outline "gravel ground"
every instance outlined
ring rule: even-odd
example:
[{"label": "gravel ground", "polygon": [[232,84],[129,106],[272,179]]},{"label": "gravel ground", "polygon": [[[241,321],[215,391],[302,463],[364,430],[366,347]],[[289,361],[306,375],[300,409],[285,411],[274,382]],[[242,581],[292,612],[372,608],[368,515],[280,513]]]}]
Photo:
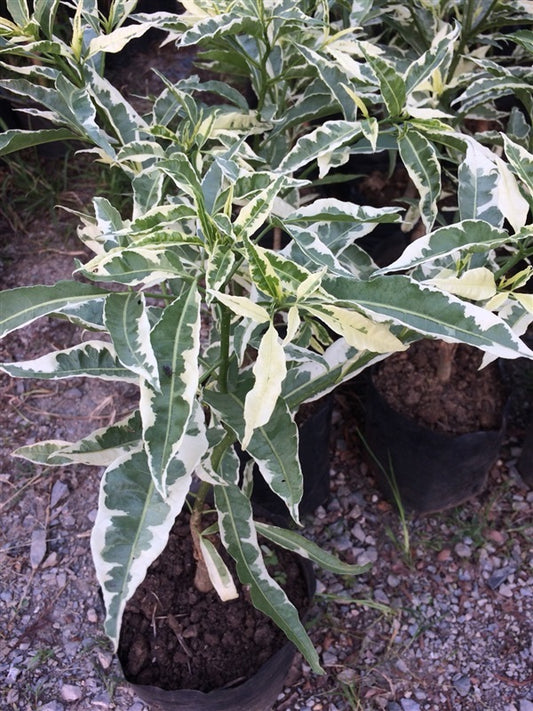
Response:
[{"label": "gravel ground", "polygon": [[[533,617],[533,491],[526,486],[516,469],[529,404],[521,402],[484,494],[458,508],[432,516],[402,518],[378,491],[356,435],[359,407],[353,389],[346,389],[338,396],[333,422],[331,494],[328,502],[307,520],[307,534],[348,561],[373,564],[370,574],[350,580],[319,573],[318,592],[310,617],[311,634],[327,674],[315,677],[298,656],[275,708],[279,711],[342,711],[350,709],[398,711],[533,711],[532,621]],[[42,438],[74,438],[123,414],[131,405],[131,390],[111,391],[108,385],[84,380],[57,382],[15,381],[1,375],[0,452],[0,672],[4,681],[0,694],[1,711],[88,711],[99,709],[145,711],[144,705],[124,682],[102,630],[103,613],[90,560],[89,537],[96,510],[99,471],[79,466],[45,470],[9,456],[13,447]],[[64,216],[50,225],[45,216],[15,238],[7,223],[0,224],[2,288],[68,277],[77,248],[71,218]],[[68,324],[54,324],[45,319],[0,344],[0,359],[19,358],[45,352],[49,344],[67,346],[76,336]]]}]

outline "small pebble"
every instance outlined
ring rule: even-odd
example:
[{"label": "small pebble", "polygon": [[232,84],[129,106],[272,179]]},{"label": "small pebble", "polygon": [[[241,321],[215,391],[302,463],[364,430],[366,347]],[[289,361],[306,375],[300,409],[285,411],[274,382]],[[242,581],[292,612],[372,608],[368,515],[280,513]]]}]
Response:
[{"label": "small pebble", "polygon": [[405,698],[400,701],[402,711],[420,711],[420,705],[416,700],[412,699]]},{"label": "small pebble", "polygon": [[471,547],[469,545],[459,542],[454,548],[455,553],[460,557],[465,558],[469,558],[472,553]]},{"label": "small pebble", "polygon": [[464,697],[468,695],[471,687],[471,683],[469,677],[465,676],[462,676],[454,679],[453,684],[454,687],[460,695]]},{"label": "small pebble", "polygon": [[68,702],[73,702],[79,700],[82,696],[82,689],[77,686],[69,684],[64,684],[61,689],[61,695],[64,700]]}]

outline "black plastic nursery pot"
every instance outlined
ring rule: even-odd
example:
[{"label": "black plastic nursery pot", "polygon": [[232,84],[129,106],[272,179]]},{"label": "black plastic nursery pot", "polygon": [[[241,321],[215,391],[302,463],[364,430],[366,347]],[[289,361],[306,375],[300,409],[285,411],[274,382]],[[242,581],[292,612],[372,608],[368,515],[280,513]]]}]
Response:
[{"label": "black plastic nursery pot", "polygon": [[153,686],[130,683],[136,694],[154,711],[269,711],[273,705],[283,688],[283,684],[295,655],[295,649],[292,644],[287,643],[259,669],[257,673],[238,686],[219,689],[207,693],[194,690],[166,690]]},{"label": "black plastic nursery pot", "polygon": [[[125,607],[118,656],[125,677],[136,694],[154,711],[269,711],[282,689],[296,652],[295,647],[272,622],[252,606],[247,591],[238,585],[239,599],[221,602],[215,591],[200,594],[192,584],[195,566],[186,519],[182,514],[172,531],[167,547],[150,568],[146,577]],[[311,564],[290,552],[278,550],[276,556],[289,584],[281,583],[303,617],[314,594],[316,582]],[[187,537],[189,542],[186,554],[182,552]],[[193,678],[199,679],[198,686],[189,683]],[[242,665],[244,659],[247,666],[246,672]],[[295,589],[291,583],[297,580]]]},{"label": "black plastic nursery pot", "polygon": [[477,495],[484,489],[490,470],[497,460],[504,435],[505,419],[503,412],[501,427],[497,430],[488,430],[456,435],[435,431],[398,412],[388,404],[369,377],[368,382],[365,433],[366,444],[371,454],[371,463],[378,485],[389,499],[401,504],[408,511],[424,514],[440,511],[456,506]]}]

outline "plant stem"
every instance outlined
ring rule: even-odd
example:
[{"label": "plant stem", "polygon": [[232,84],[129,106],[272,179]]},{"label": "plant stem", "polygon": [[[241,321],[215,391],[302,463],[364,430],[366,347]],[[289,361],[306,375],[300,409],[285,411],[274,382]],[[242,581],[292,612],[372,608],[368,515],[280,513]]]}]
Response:
[{"label": "plant stem", "polygon": [[228,380],[229,358],[230,329],[231,317],[231,311],[225,306],[221,304],[220,341],[220,362],[218,378],[218,384],[220,392],[224,393],[228,393]]},{"label": "plant stem", "polygon": [[195,586],[199,591],[204,593],[208,592],[213,588],[201,550],[200,544],[201,528],[201,522],[205,500],[212,485],[202,481],[199,488],[190,518],[190,526],[191,536],[193,543],[193,552],[196,563],[196,569],[194,581]]},{"label": "plant stem", "polygon": [[439,381],[444,384],[448,383],[451,377],[453,368],[453,360],[458,343],[449,343],[442,341],[439,344],[439,360],[437,370],[437,377]]}]

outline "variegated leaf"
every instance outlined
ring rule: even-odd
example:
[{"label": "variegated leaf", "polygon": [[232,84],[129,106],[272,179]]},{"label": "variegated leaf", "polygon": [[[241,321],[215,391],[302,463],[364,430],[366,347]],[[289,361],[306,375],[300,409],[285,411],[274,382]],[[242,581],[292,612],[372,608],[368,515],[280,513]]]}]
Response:
[{"label": "variegated leaf", "polygon": [[246,449],[256,429],[268,423],[276,405],[286,373],[286,363],[284,350],[276,329],[272,322],[261,340],[253,370],[255,381],[253,388],[247,393],[244,406],[244,413],[245,427],[242,448]]},{"label": "variegated leaf", "polygon": [[[122,147],[130,142],[139,140],[141,130],[147,131],[148,125],[131,104],[127,101],[113,84],[101,75],[87,63],[83,69],[87,86],[95,103],[101,108],[113,129]],[[114,158],[114,151],[108,155]]]},{"label": "variegated leaf", "polygon": [[453,259],[458,258],[463,251],[484,253],[508,242],[510,237],[505,230],[491,225],[483,220],[464,220],[454,224],[439,228],[430,234],[422,236],[409,244],[404,250],[401,256],[389,265],[378,270],[376,274],[385,274],[392,271],[411,269],[426,262],[449,257]]},{"label": "variegated leaf", "polygon": [[286,185],[286,180],[285,176],[278,176],[264,189],[246,203],[241,209],[233,224],[236,236],[241,237],[245,235],[250,238],[264,225],[270,215],[275,199],[280,191]]},{"label": "variegated leaf", "polygon": [[495,295],[497,290],[494,275],[492,271],[485,267],[470,269],[458,276],[454,271],[447,269],[442,270],[440,273],[427,282],[442,290],[470,300],[479,301],[490,299]]},{"label": "variegated leaf", "polygon": [[50,440],[20,447],[13,452],[13,456],[20,457],[36,463],[48,466],[62,466],[66,464],[77,463],[95,466],[108,466],[118,459],[141,447],[141,426],[139,412],[135,413],[124,420],[113,425],[95,430],[89,435],[74,443],[60,440]]},{"label": "variegated leaf", "polygon": [[389,320],[424,335],[440,338],[444,340],[462,342],[479,348],[498,357],[515,358],[522,356],[533,358],[533,353],[523,342],[519,340],[503,320],[491,312],[447,294],[427,285],[419,284],[405,275],[378,276],[366,282],[361,282],[343,277],[324,277],[322,286],[343,305],[347,307],[352,303],[369,316],[382,320]]},{"label": "variegated leaf", "polygon": [[[313,67],[322,81],[324,85],[329,91],[333,99],[338,103],[342,110],[344,117],[347,121],[356,121],[357,108],[348,90],[344,87],[349,87],[350,83],[350,74],[346,72],[344,67],[338,55],[334,57],[336,61],[330,61],[321,54],[302,44],[295,45],[298,50],[305,58],[309,65]],[[334,50],[330,50],[332,54]]]},{"label": "variegated leaf", "polygon": [[55,351],[35,359],[13,363],[0,363],[0,369],[14,377],[28,377],[53,380],[74,377],[90,377],[99,379],[137,383],[138,377],[129,369],[124,367],[117,357],[114,347],[110,343],[99,341],[88,341],[67,349]]},{"label": "variegated leaf", "polygon": [[376,76],[380,86],[382,97],[390,117],[399,117],[403,112],[405,107],[407,94],[405,81],[390,62],[379,56],[369,53],[362,42],[360,48],[368,64]]},{"label": "variegated leaf", "polygon": [[503,133],[501,135],[503,139],[505,151],[508,160],[514,170],[528,190],[530,195],[533,197],[533,154],[518,144],[513,141]]},{"label": "variegated leaf", "polygon": [[215,499],[218,512],[220,533],[225,547],[236,562],[238,576],[242,584],[249,586],[251,598],[255,607],[268,615],[297,647],[315,672],[321,672],[318,655],[300,619],[297,611],[284,592],[268,573],[263,559],[254,524],[250,502],[244,493],[235,485],[215,486]]},{"label": "variegated leaf", "polygon": [[318,306],[311,306],[304,303],[300,304],[300,308],[312,314],[345,339],[348,344],[359,350],[366,350],[378,353],[387,353],[404,350],[406,346],[395,336],[391,333],[387,325],[383,323],[376,323],[353,309],[351,310],[333,305],[325,304]]},{"label": "variegated leaf", "polygon": [[360,122],[356,121],[326,121],[319,127],[299,139],[293,149],[287,154],[278,167],[279,172],[293,172],[314,161],[320,156],[325,154],[350,142],[362,134]]},{"label": "variegated leaf", "polygon": [[506,217],[517,231],[524,225],[529,208],[528,204],[521,194],[515,179],[507,165],[487,148],[467,137],[467,148],[465,158],[459,167],[458,174],[459,178],[458,199],[461,219],[478,218],[483,219],[496,226],[501,226]]},{"label": "variegated leaf", "polygon": [[476,79],[468,84],[467,88],[460,96],[453,100],[452,105],[460,105],[460,111],[466,114],[481,105],[485,104],[492,99],[499,99],[505,94],[509,94],[522,91],[527,92],[531,92],[531,85],[527,82],[509,75],[484,77]]},{"label": "variegated leaf", "polygon": [[140,409],[143,426],[143,435],[151,474],[158,490],[164,497],[167,487],[166,483],[168,468],[180,449],[194,405],[199,381],[200,315],[201,302],[196,283],[166,307],[159,321],[153,328],[151,337],[152,345],[160,369],[159,376],[160,388],[157,392],[147,381],[141,381],[140,400]]},{"label": "variegated leaf", "polygon": [[183,263],[170,245],[157,245],[137,246],[130,249],[116,248],[97,256],[79,268],[77,272],[92,280],[104,280],[134,286],[142,285],[146,288],[155,286],[168,279],[177,278],[183,274]]},{"label": "variegated leaf", "polygon": [[239,16],[235,13],[228,13],[201,19],[192,27],[184,32],[180,38],[180,45],[184,46],[195,45],[208,38],[214,39],[221,34],[228,36],[238,34],[251,28],[252,20],[244,16]]},{"label": "variegated leaf", "polygon": [[87,54],[85,58],[87,59],[100,52],[111,53],[118,53],[132,40],[143,36],[153,26],[147,22],[134,25],[127,25],[118,27],[109,33],[97,35],[90,41]]},{"label": "variegated leaf", "polygon": [[228,249],[227,245],[222,245],[217,243],[209,254],[206,265],[206,288],[210,291],[220,291],[229,279],[235,262],[235,255],[232,249]]},{"label": "variegated leaf", "polygon": [[239,296],[235,296],[218,292],[212,292],[216,299],[229,308],[232,312],[241,317],[248,318],[257,323],[263,323],[270,320],[270,316],[267,310],[260,305],[254,302],[250,298]]},{"label": "variegated leaf", "polygon": [[79,140],[79,136],[72,131],[66,128],[58,128],[56,129],[27,130],[15,129],[7,130],[0,133],[0,156],[4,156],[14,152],[35,146],[57,141],[75,140]]},{"label": "variegated leaf", "polygon": [[202,556],[205,563],[210,580],[215,590],[222,601],[227,601],[238,598],[238,593],[229,569],[213,544],[207,537],[200,536],[199,543]]},{"label": "variegated leaf", "polygon": [[432,229],[437,215],[437,200],[441,193],[441,175],[440,164],[434,146],[423,134],[407,127],[398,134],[398,147],[401,158],[409,175],[419,194],[419,207],[422,220],[428,232]]},{"label": "variegated leaf", "polygon": [[268,251],[264,248],[255,244],[249,240],[245,240],[244,245],[244,249],[248,259],[250,274],[254,284],[259,290],[269,295],[276,300],[281,298],[283,292],[281,280],[269,257]]},{"label": "variegated leaf", "polygon": [[255,526],[257,533],[279,546],[292,551],[304,558],[310,560],[321,568],[340,575],[359,575],[368,572],[372,568],[371,564],[359,565],[343,563],[337,556],[331,554],[292,529],[284,528],[261,522],[255,521]]},{"label": "variegated leaf", "polygon": [[438,70],[442,76],[446,75],[451,60],[453,56],[454,45],[460,33],[460,27],[458,23],[453,29],[446,25],[434,39],[430,48],[414,61],[409,66],[404,74],[407,94],[410,94],[418,89],[419,86],[431,78],[434,73]]},{"label": "variegated leaf", "polygon": [[[270,487],[285,503],[295,521],[299,522],[298,505],[303,494],[302,474],[298,457],[298,429],[291,414],[282,398],[279,398],[270,420],[264,425],[255,430],[248,446],[247,451],[257,464],[263,477]],[[204,390],[204,399],[215,411],[221,420],[236,433],[241,442],[244,437],[244,400],[252,382],[243,377],[239,383],[240,389],[231,393],[221,393],[208,390]]]},{"label": "variegated leaf", "polygon": [[150,340],[150,324],[147,312],[145,296],[142,292],[138,293],[132,291],[127,293],[113,293],[108,296],[105,306],[105,321],[107,329],[111,335],[117,356],[124,366],[146,380],[155,390],[159,390],[158,364]]},{"label": "variegated leaf", "polygon": [[105,631],[117,649],[123,612],[126,604],[144,578],[148,568],[165,548],[170,530],[182,508],[192,480],[192,473],[207,448],[203,422],[203,414],[199,408],[191,419],[180,449],[179,457],[172,460],[167,473],[167,496],[161,497],[149,472],[147,456],[144,450],[128,454],[119,459],[106,470],[101,482],[98,510],[91,537],[91,547],[98,580],[102,590],[106,610]]}]

